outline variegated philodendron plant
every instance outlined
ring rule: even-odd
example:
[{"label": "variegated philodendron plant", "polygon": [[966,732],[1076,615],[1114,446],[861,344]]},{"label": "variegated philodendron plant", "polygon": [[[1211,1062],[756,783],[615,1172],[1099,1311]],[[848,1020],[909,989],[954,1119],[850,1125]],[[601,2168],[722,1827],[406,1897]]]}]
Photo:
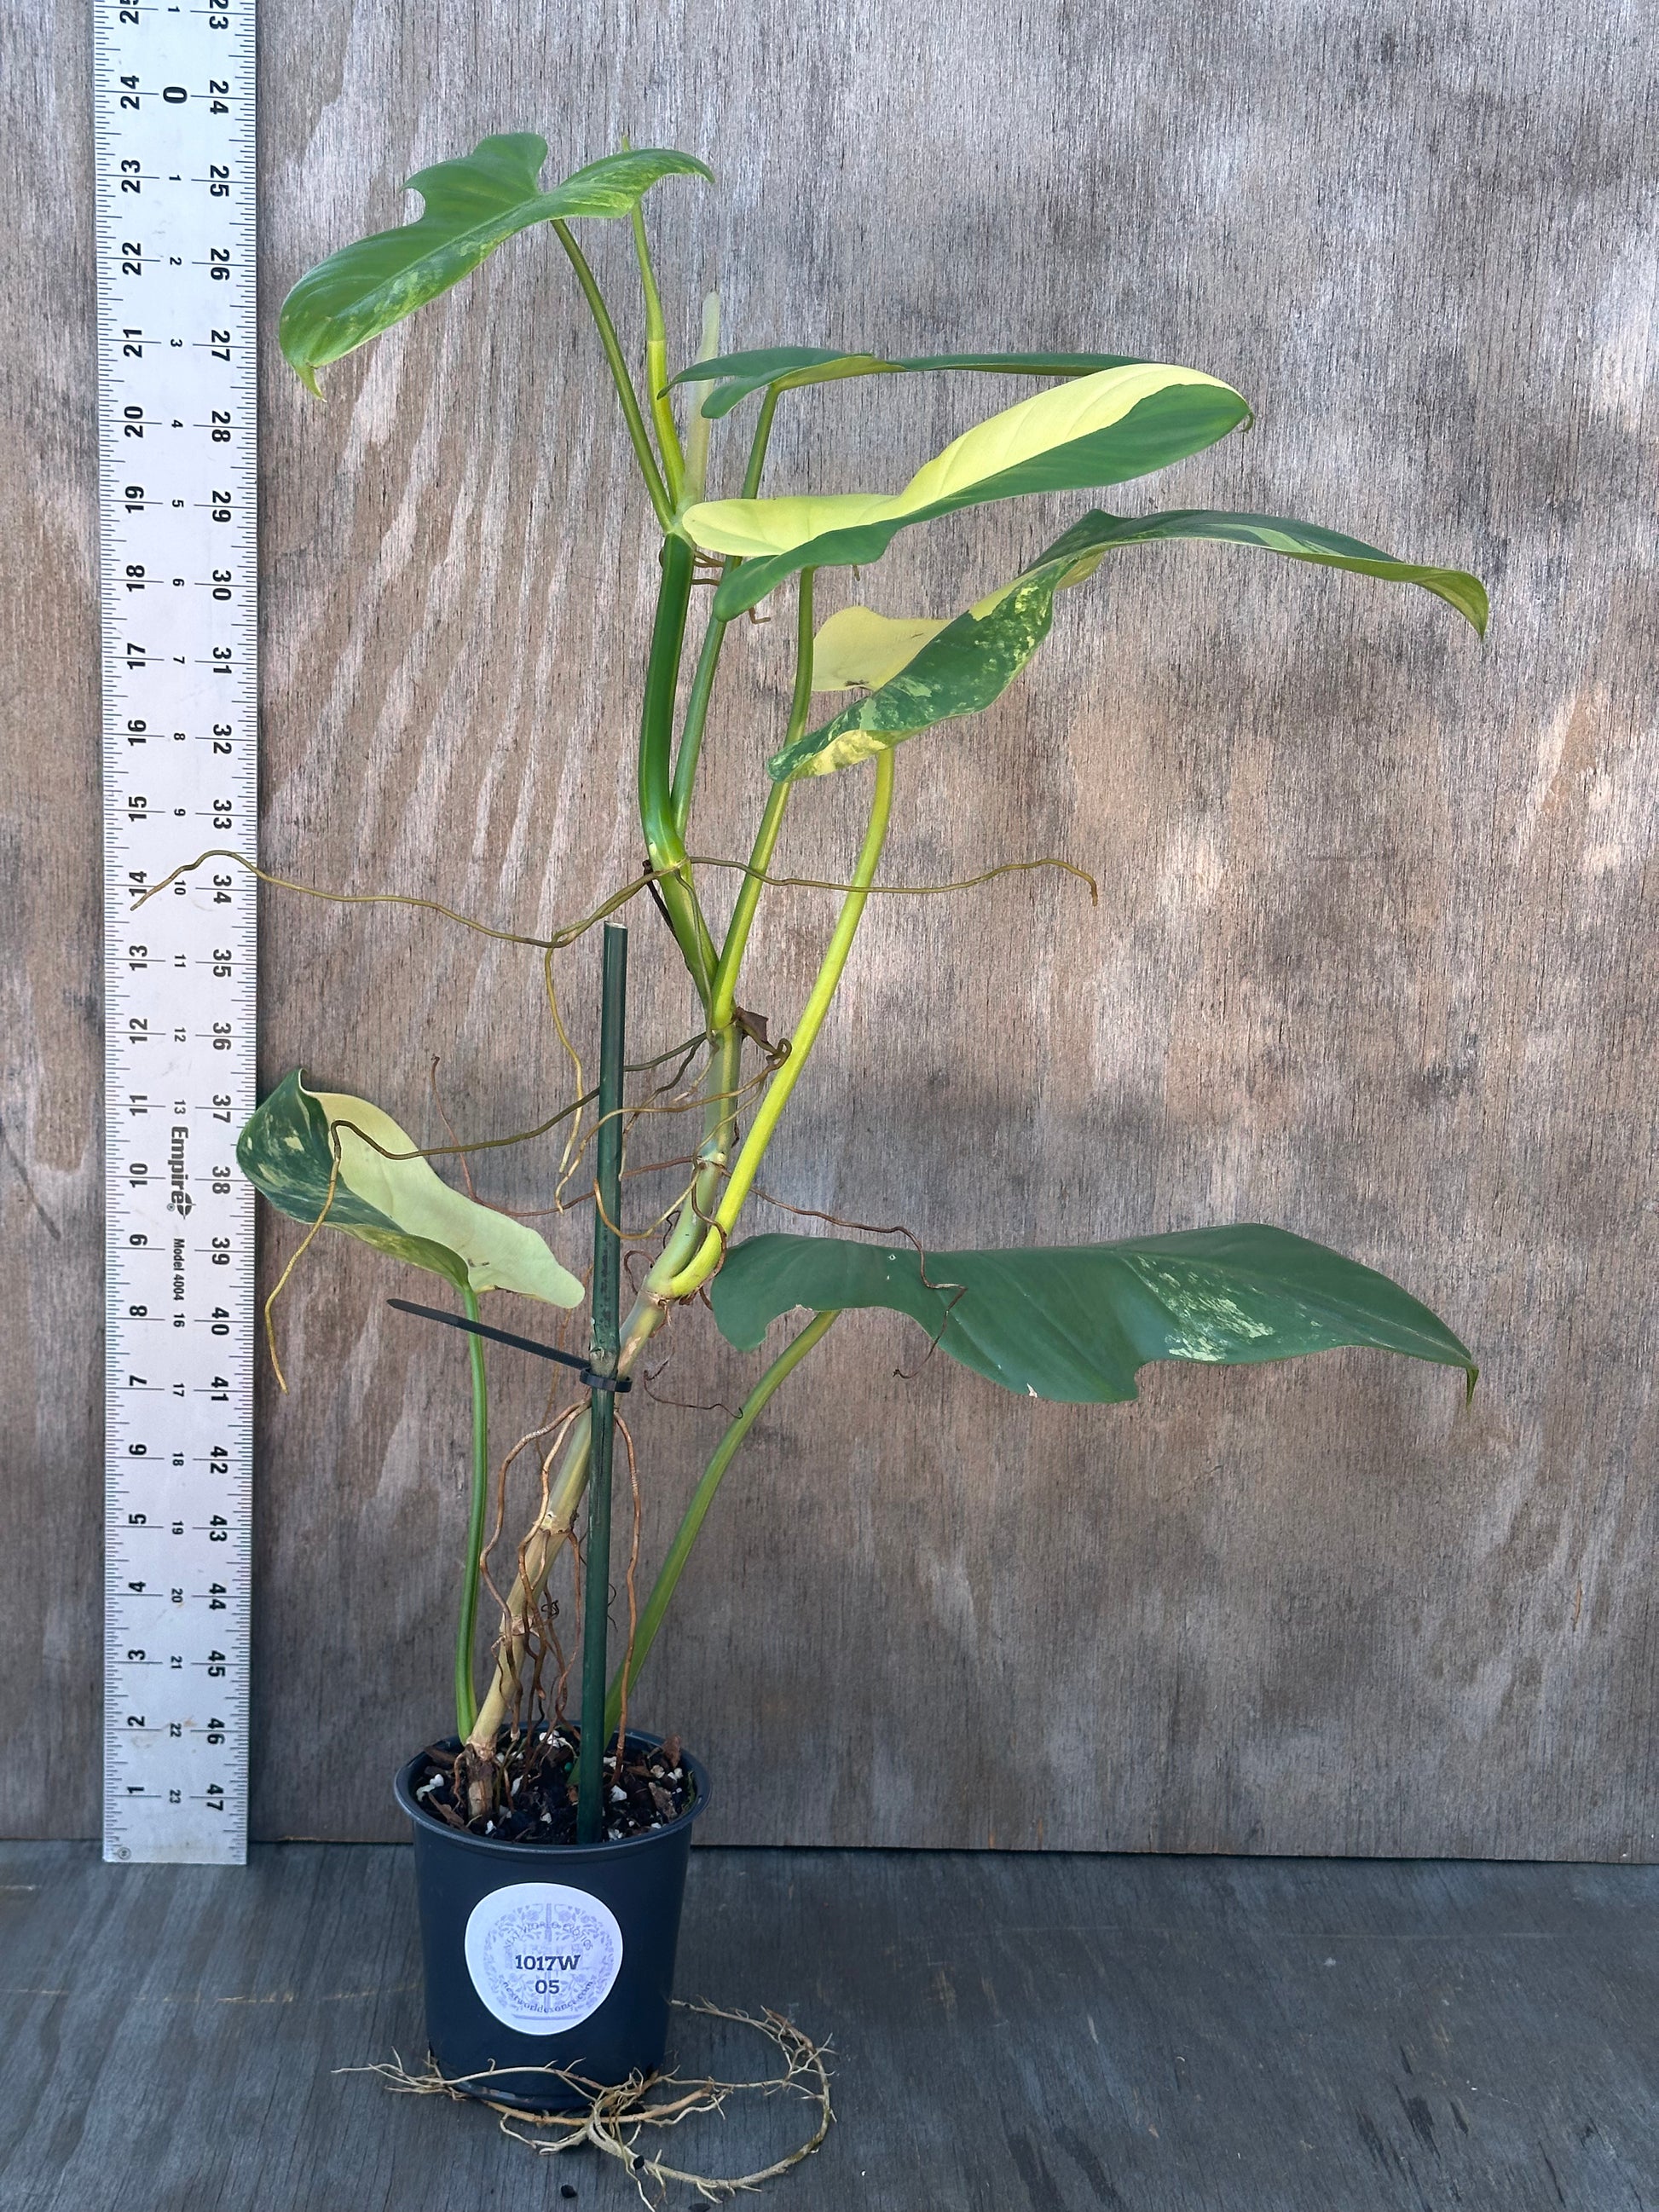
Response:
[{"label": "variegated philodendron plant", "polygon": [[[732,1454],[773,1393],[847,1309],[884,1306],[909,1316],[953,1358],[1006,1390],[1068,1403],[1130,1401],[1145,1362],[1260,1363],[1341,1346],[1373,1346],[1475,1372],[1469,1352],[1436,1316],[1384,1275],[1280,1228],[1249,1224],[1058,1249],[925,1252],[836,1235],[738,1235],[756,1175],[828,1015],[882,858],[899,743],[997,700],[1048,634],[1056,599],[1129,545],[1178,539],[1223,542],[1423,588],[1484,631],[1487,598],[1473,574],[1406,562],[1329,529],[1277,517],[1184,507],[1130,517],[1087,511],[1008,582],[947,619],[902,619],[847,605],[814,629],[814,582],[823,570],[874,564],[902,531],[990,501],[1097,490],[1139,479],[1202,451],[1250,420],[1246,400],[1212,374],[1110,354],[971,353],[915,358],[793,346],[720,354],[717,301],[706,301],[702,356],[672,374],[641,204],[665,178],[712,178],[702,161],[671,150],[624,150],[544,190],[544,141],[525,134],[497,137],[410,179],[425,203],[420,220],[343,247],[299,281],[281,312],[280,345],[304,382],[457,284],[514,233],[550,224],[592,314],[660,541],[660,583],[642,684],[636,794],[650,873],[684,963],[704,1043],[702,1143],[692,1181],[623,1325],[618,1368],[626,1375],[674,1308],[705,1287],[726,1339],[752,1352],[777,1318],[799,1307],[812,1317],[759,1377],[697,1487],[641,1617],[627,1666],[637,1674]],[[480,1295],[500,1289],[568,1307],[583,1293],[533,1230],[452,1189],[398,1125],[367,1101],[307,1089],[296,1072],[264,1101],[240,1140],[242,1170],[283,1212],[341,1230],[449,1279],[475,1320]],[[769,434],[786,394],[838,380],[973,370],[1043,386],[963,433],[896,491],[822,495],[765,489]],[[684,842],[715,670],[732,623],[769,594],[793,594],[796,659],[788,727],[765,762],[767,788],[747,869],[722,929]],[[790,795],[799,779],[855,769],[868,781],[868,830],[786,1053],[761,1044],[738,1004],[742,967]],[[586,1417],[574,1420],[525,1543],[481,1698],[475,1688],[475,1614],[489,1462],[482,1353],[475,1337],[473,1492],[456,1670],[458,1729],[482,1764],[515,1711],[544,1582],[578,1516],[588,1471]],[[637,383],[599,284],[571,225],[597,217],[629,222],[643,303],[642,379]],[[709,496],[711,436],[750,400],[757,402],[738,497]],[[694,574],[700,559],[720,572],[679,713]],[[613,1729],[623,1686],[618,1669],[607,1717]],[[825,720],[813,713],[822,694],[841,695]]]}]

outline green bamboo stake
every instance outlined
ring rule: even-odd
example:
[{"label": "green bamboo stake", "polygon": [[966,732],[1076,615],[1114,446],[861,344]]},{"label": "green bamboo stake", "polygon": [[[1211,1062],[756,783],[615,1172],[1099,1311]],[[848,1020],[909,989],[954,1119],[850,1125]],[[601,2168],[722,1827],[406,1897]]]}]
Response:
[{"label": "green bamboo stake", "polygon": [[[625,1031],[627,931],[608,924],[604,932],[604,950],[590,1368],[597,1376],[615,1376],[619,1346],[621,1123]],[[615,1391],[594,1387],[590,1393],[591,1445],[585,1569],[580,1734],[578,1775],[577,1841],[584,1844],[598,1842],[603,1832],[605,1791],[602,1759],[605,1739]]]},{"label": "green bamboo stake", "polygon": [[[469,1337],[472,1396],[472,1468],[466,1553],[454,1663],[454,1683],[458,1734],[465,1742],[475,1725],[477,1711],[473,1667],[477,1601],[488,1510],[489,1464],[487,1384],[483,1341],[477,1335]],[[466,1314],[475,1323],[480,1318],[477,1295],[468,1285],[462,1292]]]}]

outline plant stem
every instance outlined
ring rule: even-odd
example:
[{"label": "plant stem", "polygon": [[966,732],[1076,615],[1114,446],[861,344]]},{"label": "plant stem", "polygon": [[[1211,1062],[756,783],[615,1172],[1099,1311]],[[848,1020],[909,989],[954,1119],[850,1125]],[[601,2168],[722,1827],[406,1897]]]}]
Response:
[{"label": "plant stem", "polygon": [[[725,1029],[733,1018],[738,977],[763,885],[761,878],[770,866],[792,785],[787,780],[773,783],[751,851],[749,873],[743,877],[720,957],[709,1002],[709,1025],[716,1031]],[[805,727],[811,696],[811,678],[814,569],[801,571],[799,592],[795,671],[793,698],[785,744],[791,744]]]},{"label": "plant stem", "polygon": [[[575,1419],[550,1490],[548,1504],[524,1542],[521,1565],[506,1601],[507,1622],[495,1653],[493,1677],[467,1740],[469,1751],[488,1759],[512,1707],[526,1650],[527,1626],[558,1552],[570,1534],[587,1485],[591,1437],[590,1413],[586,1410]],[[615,1370],[619,1376],[629,1374],[646,1345],[661,1324],[666,1309],[648,1278],[623,1328]],[[702,1226],[691,1217],[693,1229]]]},{"label": "plant stem", "polygon": [[[641,722],[639,787],[641,817],[653,866],[686,867],[683,836],[714,665],[726,625],[710,623],[695,683],[680,759],[670,778],[666,764],[692,568],[690,547],[672,537],[663,547],[663,568]],[[672,1287],[684,1271],[714,1247],[698,1283],[717,1265],[722,1238],[706,1231],[726,1176],[736,1131],[735,1095],[740,1081],[743,1036],[730,1024],[715,1034],[706,1082],[705,1131],[694,1188],[623,1325],[615,1372],[628,1376],[681,1294]],[[489,1757],[514,1702],[530,1618],[558,1552],[571,1532],[588,1481],[592,1424],[586,1413],[574,1422],[550,1486],[547,1505],[523,1544],[521,1566],[509,1593],[491,1681],[468,1738],[468,1749],[481,1759]],[[719,962],[690,882],[671,876],[661,885],[683,956],[706,1007]],[[823,1004],[814,1015],[811,1000],[790,1057],[797,1073],[838,979],[865,899],[850,893],[814,993],[824,988]],[[779,395],[772,386],[763,401],[745,474],[744,496],[757,495]],[[865,848],[871,878],[878,860],[891,797],[891,753],[878,761],[877,809]],[[744,1195],[758,1164],[758,1155],[748,1170]]]},{"label": "plant stem", "polygon": [[[707,625],[690,695],[681,741],[672,775],[672,804],[676,824],[683,836],[688,820],[703,733],[717,666],[729,622],[711,615]],[[778,386],[769,386],[760,410],[745,472],[742,497],[753,498],[758,494],[778,398]],[[730,556],[722,562],[721,580],[740,563],[737,556]]]},{"label": "plant stem", "polygon": [[613,1679],[607,1698],[605,1725],[607,1735],[617,1726],[625,1688],[631,1692],[651,1649],[685,1565],[726,1470],[756,1419],[787,1376],[826,1333],[838,1316],[836,1309],[817,1313],[763,1374],[721,1439],[697,1486],[653,1584],[635,1632],[631,1662]]},{"label": "plant stem", "polygon": [[672,503],[678,506],[684,479],[684,462],[669,392],[665,324],[650,252],[642,205],[636,200],[632,213],[632,228],[644,299],[646,322],[646,388]]},{"label": "plant stem", "polygon": [[757,496],[780,393],[781,387],[775,384],[767,387],[758,415],[741,495],[748,500]]},{"label": "plant stem", "polygon": [[571,264],[595,321],[621,404],[629,433],[659,526],[665,530],[670,526],[674,505],[659,471],[613,322],[592,270],[566,223],[556,220],[551,226]]},{"label": "plant stem", "polygon": [[711,615],[705,628],[690,693],[683,732],[672,773],[671,802],[675,826],[683,837],[689,817],[690,802],[718,661],[729,623]]},{"label": "plant stem", "polygon": [[[477,1700],[472,1671],[477,1600],[487,1513],[489,1466],[489,1453],[487,1382],[483,1340],[475,1335],[469,1338],[472,1400],[472,1469],[467,1543],[454,1663],[454,1690],[458,1735],[465,1740],[477,1719]],[[477,1297],[469,1284],[462,1289],[465,1310],[471,1321],[480,1319]]]},{"label": "plant stem", "polygon": [[[618,1234],[626,993],[627,931],[609,923],[605,928],[590,1365],[595,1376],[615,1375],[619,1346],[620,1237]],[[603,1768],[611,1514],[611,1466],[616,1406],[613,1389],[590,1389],[589,1415],[591,1477],[588,1486],[578,1784],[577,1842],[596,1843],[603,1832],[605,1792]]]},{"label": "plant stem", "polygon": [[[492,1680],[468,1740],[468,1749],[481,1758],[488,1758],[513,1704],[526,1647],[527,1624],[553,1564],[574,1525],[587,1482],[591,1436],[586,1411],[575,1420],[549,1491],[548,1504],[522,1547],[522,1565],[507,1599],[505,1627],[497,1649]],[[645,1279],[623,1324],[615,1372],[628,1376],[671,1310],[666,1285],[696,1253],[722,1177],[730,1127],[741,1037],[735,1030],[717,1045],[707,1079],[706,1135],[696,1189]]]},{"label": "plant stem", "polygon": [[708,1234],[694,1260],[667,1284],[668,1295],[676,1300],[690,1296],[714,1273],[786,1103],[811,1050],[843,972],[884,842],[890,816],[893,786],[894,756],[890,749],[876,756],[876,784],[868,829],[851,879],[855,887],[845,897],[831,939],[792,1039],[792,1050],[772,1079],[731,1172]]},{"label": "plant stem", "polygon": [[661,574],[642,705],[637,776],[640,817],[652,868],[676,870],[658,885],[678,945],[704,1007],[708,1003],[717,957],[693,888],[684,842],[673,812],[670,763],[676,693],[695,556],[691,545],[679,536],[666,537],[660,555]]},{"label": "plant stem", "polygon": [[[688,505],[702,501],[705,492],[712,421],[702,412],[700,396],[694,389],[694,409],[685,443],[685,466],[683,500]],[[720,301],[718,292],[710,292],[704,298],[701,340],[697,359],[704,362],[719,353]]]}]

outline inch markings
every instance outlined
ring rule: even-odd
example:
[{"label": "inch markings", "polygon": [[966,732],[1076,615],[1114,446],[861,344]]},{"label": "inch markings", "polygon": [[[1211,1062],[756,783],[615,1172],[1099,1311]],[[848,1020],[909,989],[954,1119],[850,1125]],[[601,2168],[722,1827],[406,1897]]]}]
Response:
[{"label": "inch markings", "polygon": [[140,907],[143,893],[207,847],[254,852],[257,792],[257,583],[253,0],[203,5],[94,0],[105,866],[106,1436],[105,1857],[114,1861],[240,1863],[246,1857],[252,1468],[252,1194],[234,1171],[234,1138],[254,1104],[255,905],[252,880],[232,863],[211,862]]}]

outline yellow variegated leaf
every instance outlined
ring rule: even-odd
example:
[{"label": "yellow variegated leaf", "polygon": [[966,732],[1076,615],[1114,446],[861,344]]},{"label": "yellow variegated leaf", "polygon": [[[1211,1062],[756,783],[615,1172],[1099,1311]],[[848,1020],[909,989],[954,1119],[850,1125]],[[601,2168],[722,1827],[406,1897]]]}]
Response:
[{"label": "yellow variegated leaf", "polygon": [[1489,611],[1485,586],[1469,572],[1405,562],[1362,541],[1291,519],[1206,510],[1182,510],[1129,519],[1096,511],[1080,519],[1008,586],[987,596],[950,623],[890,621],[860,607],[848,633],[848,649],[830,657],[840,668],[875,670],[890,636],[887,673],[860,681],[860,696],[818,729],[804,732],[768,763],[775,780],[829,775],[950,719],[979,712],[1001,695],[1049,632],[1054,594],[1091,578],[1109,550],[1137,544],[1172,540],[1210,541],[1264,548],[1294,560],[1418,586],[1454,607],[1483,635]]},{"label": "yellow variegated leaf", "polygon": [[854,494],[698,502],[681,518],[685,534],[706,550],[741,556],[744,565],[729,572],[717,594],[716,612],[724,619],[753,604],[786,574],[807,566],[847,565],[878,558],[899,529],[986,501],[1123,483],[1203,448],[1249,417],[1247,404],[1230,386],[1199,371],[1170,365],[1137,364],[1108,369],[1036,394],[965,432],[915,474],[897,495]]},{"label": "yellow variegated leaf", "polygon": [[380,1249],[479,1292],[506,1288],[562,1308],[580,1304],[583,1290],[533,1229],[448,1187],[422,1157],[383,1157],[415,1154],[416,1146],[401,1127],[370,1102],[346,1094],[310,1091],[297,1070],[287,1076],[259,1106],[238,1138],[237,1156],[242,1172],[277,1210],[309,1224],[322,1221]]},{"label": "yellow variegated leaf", "polygon": [[426,1158],[386,1157],[375,1146],[392,1154],[415,1152],[414,1142],[392,1118],[369,1102],[346,1094],[313,1093],[338,1138],[341,1178],[354,1193],[411,1236],[447,1246],[463,1258],[474,1291],[513,1290],[561,1307],[574,1307],[582,1300],[581,1285],[556,1259],[538,1231],[494,1208],[483,1206],[443,1182]]},{"label": "yellow variegated leaf", "polygon": [[948,625],[945,621],[889,617],[858,604],[839,611],[820,628],[813,645],[812,689],[816,692],[875,688],[901,671],[927,643]]}]

